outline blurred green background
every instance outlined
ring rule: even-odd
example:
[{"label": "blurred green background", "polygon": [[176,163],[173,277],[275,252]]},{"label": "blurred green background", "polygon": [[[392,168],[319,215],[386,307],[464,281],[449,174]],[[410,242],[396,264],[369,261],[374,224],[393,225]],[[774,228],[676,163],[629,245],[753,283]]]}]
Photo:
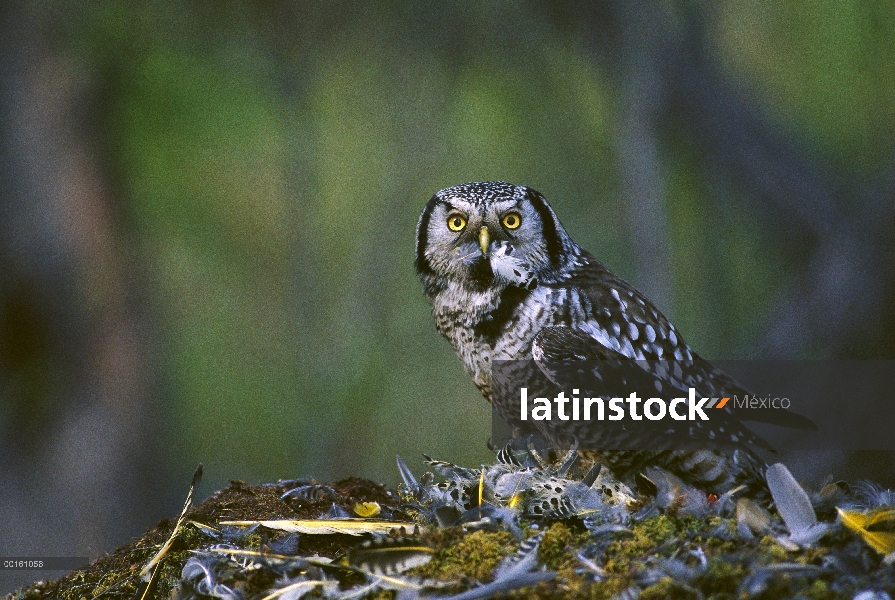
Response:
[{"label": "blurred green background", "polygon": [[894,287],[895,4],[879,2],[484,2],[339,4],[331,2],[46,2],[4,3],[0,76],[2,179],[0,214],[0,423],[3,447],[0,539],[18,554],[100,553],[126,541],[158,518],[175,513],[196,463],[205,463],[204,495],[234,479],[261,482],[309,474],[325,481],[355,475],[396,484],[395,453],[420,470],[420,453],[472,466],[489,459],[490,410],[436,331],[413,269],[414,230],[419,212],[435,190],[468,181],[499,179],[532,186],[546,196],[575,240],[653,299],[706,358],[789,357],[892,358]]}]

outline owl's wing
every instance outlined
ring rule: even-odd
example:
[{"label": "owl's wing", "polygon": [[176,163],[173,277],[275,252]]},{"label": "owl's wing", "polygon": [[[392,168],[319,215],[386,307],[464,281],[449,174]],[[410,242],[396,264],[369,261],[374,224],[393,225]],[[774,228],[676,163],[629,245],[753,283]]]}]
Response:
[{"label": "owl's wing", "polygon": [[[579,259],[579,266],[563,284],[569,291],[568,305],[578,308],[586,318],[576,323],[573,318],[567,321],[603,347],[629,359],[659,361],[668,366],[667,373],[662,377],[679,389],[694,388],[700,396],[713,398],[755,396],[730,377],[694,352],[664,315],[632,285],[615,275],[588,253],[583,252]],[[816,424],[806,417],[785,409],[751,411],[742,419],[811,431],[818,431]]]},{"label": "owl's wing", "polygon": [[[676,397],[687,397],[687,392],[679,384],[680,377],[668,372],[668,361],[644,360],[633,360],[606,346],[584,332],[565,326],[553,326],[542,329],[536,336],[532,345],[533,358],[540,369],[553,383],[568,393],[574,389],[581,397],[623,398],[634,390],[644,399],[658,397],[667,401]],[[643,419],[639,421],[626,420],[625,427],[684,440],[737,445],[749,444],[774,450],[765,440],[744,426],[728,408],[709,409],[710,421],[693,420],[681,421],[665,418],[658,421]]]}]

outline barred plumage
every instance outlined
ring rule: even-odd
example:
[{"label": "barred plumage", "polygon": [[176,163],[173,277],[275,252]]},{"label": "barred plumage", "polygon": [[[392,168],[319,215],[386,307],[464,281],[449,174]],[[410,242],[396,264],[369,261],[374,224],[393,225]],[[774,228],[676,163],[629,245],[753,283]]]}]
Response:
[{"label": "barred plumage", "polygon": [[[480,182],[448,188],[437,192],[423,210],[417,228],[416,267],[433,310],[437,329],[449,340],[480,392],[511,420],[510,409],[502,404],[500,390],[493,390],[492,367],[496,361],[532,361],[538,366],[521,375],[523,381],[547,397],[572,383],[571,374],[581,360],[633,361],[658,389],[683,390],[693,386],[704,397],[722,397],[749,393],[694,352],[666,317],[629,283],[620,278],[571,240],[544,197],[530,188],[501,182]],[[573,431],[588,447],[600,449],[599,459],[621,476],[653,465],[660,466],[709,491],[725,491],[741,479],[760,478],[764,463],[747,446],[768,446],[763,440],[745,427],[727,407],[707,423],[662,423],[663,429],[613,427],[602,423],[588,423]],[[811,421],[787,411],[774,411],[776,424],[812,429]],[[540,428],[548,439],[556,433]]]}]

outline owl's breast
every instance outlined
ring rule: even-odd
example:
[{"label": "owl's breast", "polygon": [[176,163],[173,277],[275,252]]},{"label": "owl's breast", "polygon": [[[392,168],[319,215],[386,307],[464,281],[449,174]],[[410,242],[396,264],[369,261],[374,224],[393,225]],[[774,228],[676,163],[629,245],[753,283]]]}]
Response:
[{"label": "owl's breast", "polygon": [[527,290],[512,286],[495,293],[484,294],[480,297],[454,295],[433,303],[437,328],[449,341],[477,387],[487,399],[491,401],[491,373],[493,361],[530,360],[532,340],[543,327],[559,324],[566,324],[570,317],[565,290],[543,287]]}]

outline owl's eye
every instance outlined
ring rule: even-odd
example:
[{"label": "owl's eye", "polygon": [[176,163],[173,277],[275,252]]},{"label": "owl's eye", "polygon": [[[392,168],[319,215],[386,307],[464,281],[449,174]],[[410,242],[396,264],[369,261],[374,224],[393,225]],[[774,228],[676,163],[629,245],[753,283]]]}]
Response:
[{"label": "owl's eye", "polygon": [[467,223],[467,221],[461,216],[457,215],[453,215],[448,218],[448,226],[451,231],[458,232],[463,230]]},{"label": "owl's eye", "polygon": [[504,226],[508,229],[514,229],[518,228],[521,224],[521,216],[516,213],[507,213],[503,218],[502,222]]}]

